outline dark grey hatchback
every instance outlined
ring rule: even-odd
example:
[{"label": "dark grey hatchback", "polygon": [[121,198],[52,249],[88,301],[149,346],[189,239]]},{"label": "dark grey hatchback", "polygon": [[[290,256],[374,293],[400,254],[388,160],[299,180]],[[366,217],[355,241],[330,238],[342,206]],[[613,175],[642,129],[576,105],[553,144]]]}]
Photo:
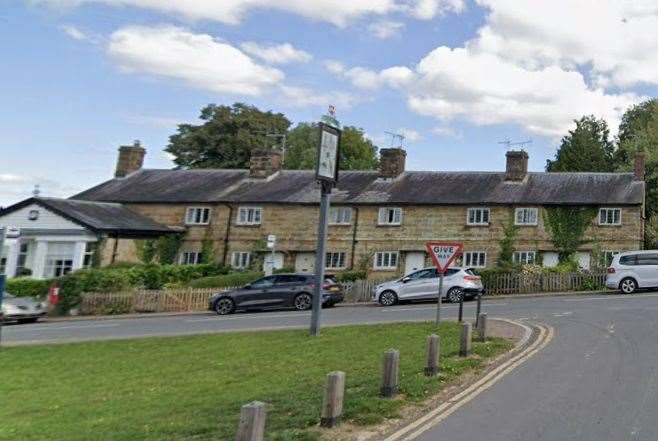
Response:
[{"label": "dark grey hatchback", "polygon": [[[240,288],[215,294],[209,299],[209,309],[220,315],[231,314],[237,310],[258,309],[293,308],[302,311],[311,309],[314,283],[314,274],[278,274],[261,278]],[[343,294],[341,286],[330,277],[326,277],[322,289],[322,306],[330,307],[343,301]]]}]

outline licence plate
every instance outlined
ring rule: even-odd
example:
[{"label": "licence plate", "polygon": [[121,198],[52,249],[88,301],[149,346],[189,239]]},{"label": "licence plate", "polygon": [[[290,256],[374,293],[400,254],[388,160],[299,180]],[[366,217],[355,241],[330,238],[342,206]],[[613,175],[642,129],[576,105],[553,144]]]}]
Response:
[{"label": "licence plate", "polygon": [[333,291],[335,292],[341,290],[339,289],[341,288],[337,287],[333,286],[335,287],[331,287],[330,286],[329,291]]}]

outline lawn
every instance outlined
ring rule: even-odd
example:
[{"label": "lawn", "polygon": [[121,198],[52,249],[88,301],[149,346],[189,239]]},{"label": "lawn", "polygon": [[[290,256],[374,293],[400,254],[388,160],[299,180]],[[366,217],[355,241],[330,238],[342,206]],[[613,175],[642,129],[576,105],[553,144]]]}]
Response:
[{"label": "lawn", "polygon": [[[4,348],[0,352],[0,440],[42,441],[231,440],[234,436],[241,404],[256,400],[268,402],[267,439],[279,441],[315,440],[317,435],[310,428],[318,422],[326,372],[342,369],[347,374],[345,418],[360,424],[372,424],[395,415],[405,401],[417,401],[437,392],[443,385],[465,371],[481,366],[482,359],[500,354],[512,345],[508,342],[496,339],[483,343],[474,343],[474,357],[466,359],[457,357],[459,329],[455,323],[443,323],[440,328],[442,357],[440,378],[428,379],[423,374],[425,339],[435,328],[427,322],[326,328],[320,338],[309,338],[306,331],[253,332],[56,345]],[[383,351],[391,347],[401,349],[401,392],[406,400],[388,400],[378,398],[380,362]]]}]

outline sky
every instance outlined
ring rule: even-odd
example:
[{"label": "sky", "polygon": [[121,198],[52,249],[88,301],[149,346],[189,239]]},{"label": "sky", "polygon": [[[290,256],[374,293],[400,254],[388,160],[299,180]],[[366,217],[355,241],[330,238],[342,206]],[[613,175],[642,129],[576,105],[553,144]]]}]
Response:
[{"label": "sky", "polygon": [[394,145],[387,132],[404,134],[408,170],[503,170],[506,141],[533,141],[523,146],[530,156],[529,169],[540,172],[576,119],[588,113],[607,120],[614,135],[624,110],[658,92],[658,5],[655,1],[577,0],[335,0],[0,0],[0,155],[0,207],[28,198],[37,184],[43,196],[66,197],[113,177],[118,147],[139,139],[147,149],[145,168],[169,168],[174,166],[163,151],[178,124],[198,122],[199,110],[208,103],[231,104],[238,101],[285,113],[294,123],[318,120],[332,103],[342,124],[361,127],[380,148]]}]

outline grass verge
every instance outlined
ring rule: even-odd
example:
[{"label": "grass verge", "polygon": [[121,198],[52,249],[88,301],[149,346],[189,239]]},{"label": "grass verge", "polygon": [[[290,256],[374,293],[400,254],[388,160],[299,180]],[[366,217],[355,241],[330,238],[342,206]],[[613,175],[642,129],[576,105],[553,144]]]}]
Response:
[{"label": "grass verge", "polygon": [[[394,416],[404,404],[423,400],[466,371],[479,368],[486,359],[510,349],[511,343],[499,339],[473,344],[474,356],[466,359],[458,357],[459,327],[452,322],[440,325],[442,375],[430,380],[423,375],[426,336],[436,329],[427,322],[368,326],[350,326],[324,329],[320,338],[310,338],[305,331],[252,332],[75,344],[5,348],[0,351],[0,371],[4,380],[0,382],[0,440],[40,441],[45,440],[92,441],[230,440],[234,438],[240,406],[254,400],[268,402],[267,439],[273,441],[314,441],[318,435],[313,428],[318,421],[326,372],[343,369],[347,375],[344,417],[358,424],[373,424]],[[400,382],[401,400],[378,399],[379,375],[382,352],[391,347],[401,349]]]}]

